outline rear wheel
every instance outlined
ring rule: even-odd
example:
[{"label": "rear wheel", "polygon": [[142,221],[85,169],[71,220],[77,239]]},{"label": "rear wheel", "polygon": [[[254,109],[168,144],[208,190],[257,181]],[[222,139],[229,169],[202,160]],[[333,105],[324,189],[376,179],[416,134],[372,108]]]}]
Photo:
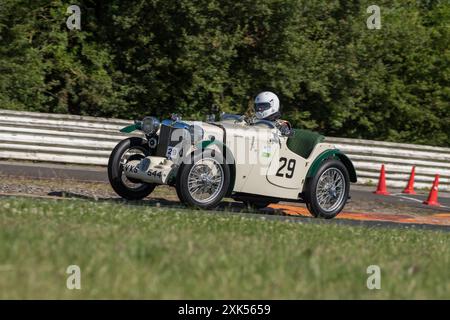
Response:
[{"label": "rear wheel", "polygon": [[129,200],[139,200],[144,198],[150,194],[157,185],[143,182],[139,180],[127,178],[123,169],[125,164],[134,160],[140,160],[149,155],[149,149],[145,140],[140,138],[136,138],[129,138],[122,141],[115,147],[110,156],[108,164],[108,177],[113,190],[120,196]]},{"label": "rear wheel", "polygon": [[341,212],[347,201],[349,193],[349,175],[344,163],[333,159],[324,161],[319,168],[316,175],[309,181],[305,194],[306,205],[308,209],[314,217],[329,219],[334,217]]}]

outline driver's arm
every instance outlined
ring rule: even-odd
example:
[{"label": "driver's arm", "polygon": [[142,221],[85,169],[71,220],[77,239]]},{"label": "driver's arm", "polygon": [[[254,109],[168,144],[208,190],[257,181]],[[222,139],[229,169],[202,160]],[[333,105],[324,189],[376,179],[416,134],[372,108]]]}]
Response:
[{"label": "driver's arm", "polygon": [[277,126],[280,131],[282,135],[289,135],[292,129],[292,127],[289,121],[285,120],[279,120],[275,123],[277,123]]}]

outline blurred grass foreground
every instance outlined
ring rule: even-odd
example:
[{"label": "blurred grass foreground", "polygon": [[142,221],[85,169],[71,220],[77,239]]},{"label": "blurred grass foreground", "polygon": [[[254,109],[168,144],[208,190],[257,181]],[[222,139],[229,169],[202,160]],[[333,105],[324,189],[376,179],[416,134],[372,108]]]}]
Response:
[{"label": "blurred grass foreground", "polygon": [[[329,224],[307,224],[249,218],[238,214],[194,211],[185,209],[173,209],[71,200],[58,201],[3,198],[0,202],[0,299],[7,299],[120,299],[312,299],[321,298],[330,299],[427,298],[450,299],[450,234],[442,232],[340,226]],[[66,286],[67,275],[66,270],[69,265],[79,265],[81,273],[81,290],[69,290]],[[379,265],[381,272],[381,290],[369,290],[365,284],[369,275],[366,271],[369,265]]]}]

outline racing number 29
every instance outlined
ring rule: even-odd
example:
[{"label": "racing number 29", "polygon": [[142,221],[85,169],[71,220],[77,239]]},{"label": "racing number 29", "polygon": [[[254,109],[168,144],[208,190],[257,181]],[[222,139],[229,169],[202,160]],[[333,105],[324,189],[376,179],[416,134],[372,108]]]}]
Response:
[{"label": "racing number 29", "polygon": [[[276,174],[276,176],[289,178],[289,179],[293,177],[294,173],[295,166],[296,164],[296,160],[294,159],[288,159],[284,157],[281,157],[279,161],[280,161],[280,166]],[[286,166],[287,171],[288,172],[284,173],[282,171]]]}]

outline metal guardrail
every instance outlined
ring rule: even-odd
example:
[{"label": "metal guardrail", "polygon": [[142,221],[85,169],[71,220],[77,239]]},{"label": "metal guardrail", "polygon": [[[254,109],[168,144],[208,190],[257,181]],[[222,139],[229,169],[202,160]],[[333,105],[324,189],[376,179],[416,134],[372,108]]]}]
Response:
[{"label": "metal guardrail", "polygon": [[356,169],[358,177],[358,183],[371,183],[376,184],[379,176],[381,165],[385,163],[386,171],[387,186],[405,188],[413,165],[416,165],[415,184],[415,188],[430,188],[436,174],[440,175],[439,190],[450,190],[450,148],[446,148],[427,146],[357,139],[335,138],[327,137],[327,141],[334,144],[341,150],[347,154],[352,161]]},{"label": "metal guardrail", "polygon": [[[127,120],[28,112],[22,112],[0,109],[0,159],[25,160],[74,164],[84,164],[106,166],[109,155],[114,146],[128,135],[120,133],[119,129],[131,122]],[[377,183],[381,163],[386,165],[387,186],[404,187],[408,179],[412,166],[416,165],[416,188],[430,188],[435,174],[440,174],[440,190],[450,190],[450,148],[355,139],[327,137],[326,141],[334,144],[349,156],[355,166],[358,176],[358,183]]]}]

